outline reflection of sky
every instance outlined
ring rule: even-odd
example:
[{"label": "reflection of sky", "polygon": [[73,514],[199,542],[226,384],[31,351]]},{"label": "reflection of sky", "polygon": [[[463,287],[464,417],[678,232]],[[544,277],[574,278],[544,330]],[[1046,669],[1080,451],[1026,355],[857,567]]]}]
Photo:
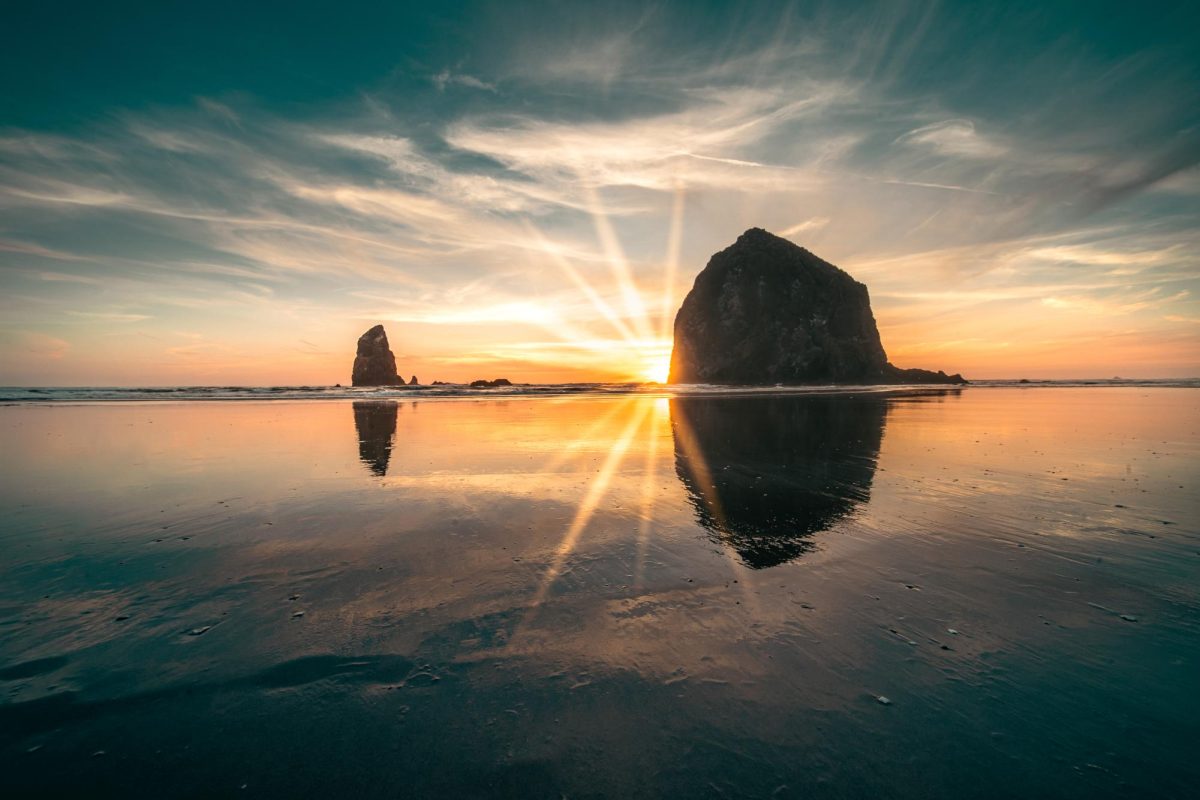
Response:
[{"label": "reflection of sky", "polygon": [[[438,742],[497,736],[499,751],[531,755],[544,740],[557,745],[542,757],[561,767],[575,747],[613,740],[607,765],[632,746],[670,762],[696,736],[726,743],[752,764],[788,748],[841,764],[851,751],[860,777],[895,755],[863,744],[864,729],[925,749],[944,736],[967,744],[955,761],[978,771],[1055,742],[1075,759],[1142,746],[1112,732],[1134,719],[1156,745],[1108,768],[1124,779],[1175,782],[1193,713],[1176,699],[1183,668],[1194,661],[1196,472],[1198,411],[1193,390],[1095,389],[968,389],[960,394],[899,399],[862,398],[864,414],[832,418],[828,398],[797,398],[795,413],[770,398],[694,399],[688,419],[662,397],[407,402],[397,405],[391,451],[383,477],[363,457],[352,402],[144,403],[1,408],[0,541],[0,617],[11,621],[0,645],[0,667],[25,666],[6,682],[0,720],[55,733],[17,740],[59,754],[100,742],[117,758],[156,751],[133,743],[176,729],[128,724],[141,708],[166,709],[199,732],[279,720],[301,699],[304,711],[358,726],[365,708],[395,721],[411,709],[422,736]],[[736,472],[770,491],[811,474],[813,490],[847,492],[837,515],[814,497],[823,525],[790,563],[756,564],[721,535],[720,525],[765,520],[764,505],[728,489]],[[696,410],[695,403],[769,413],[777,440],[765,441]],[[717,522],[691,481],[701,473],[723,492]],[[324,736],[287,736],[292,757],[330,746]],[[829,430],[862,436],[821,462]],[[691,770],[737,773],[696,753]],[[197,758],[225,736],[197,736]],[[60,697],[36,715],[18,704]],[[89,734],[112,724],[136,737]],[[902,714],[873,700],[888,695]],[[779,501],[797,521],[793,497]],[[361,744],[374,754],[386,737]]]},{"label": "reflection of sky", "polygon": [[868,283],[888,353],[898,365],[943,368],[973,376],[1165,376],[1197,373],[1196,240],[1199,82],[1192,6],[1172,3],[1149,14],[1122,4],[1008,4],[995,8],[796,4],[781,12],[665,4],[653,10],[560,6],[513,14],[509,4],[470,3],[439,11],[347,10],[337,19],[292,8],[284,15],[238,8],[234,25],[217,5],[124,13],[84,5],[69,25],[35,7],[10,14],[0,77],[7,102],[0,114],[0,384],[344,382],[353,338],[374,322],[386,322],[404,374],[445,381],[499,375],[534,381],[644,377],[661,368],[672,312],[707,257],[753,224],[788,236]]},{"label": "reflection of sky", "polygon": [[[349,402],[181,403],[5,408],[5,460],[0,502],[13,513],[4,535],[12,544],[75,561],[120,549],[135,562],[155,550],[172,552],[171,563],[182,568],[181,552],[265,565],[278,558],[348,564],[380,550],[421,554],[406,570],[414,582],[431,582],[422,603],[436,603],[447,585],[465,600],[473,581],[511,582],[509,603],[536,607],[551,597],[574,595],[601,573],[615,595],[661,590],[662,568],[711,569],[756,584],[741,565],[763,566],[735,535],[758,526],[766,537],[786,537],[789,526],[806,540],[791,558],[821,560],[849,546],[821,533],[869,531],[871,539],[910,532],[917,517],[939,526],[983,514],[995,529],[1025,537],[1030,508],[1059,519],[1047,529],[1077,537],[1112,523],[1120,505],[1143,504],[1146,491],[1180,483],[1180,490],[1155,494],[1156,507],[1133,512],[1135,527],[1187,522],[1195,443],[1165,429],[1199,421],[1190,391],[1130,389],[1028,390],[982,389],[899,398],[816,397],[673,400],[643,396],[560,400],[436,401],[396,404],[395,424],[371,430],[375,446],[391,443],[386,475],[361,451],[364,429]],[[704,528],[722,558],[707,566],[689,543]],[[1060,441],[1064,430],[1073,431],[1069,448]]]}]

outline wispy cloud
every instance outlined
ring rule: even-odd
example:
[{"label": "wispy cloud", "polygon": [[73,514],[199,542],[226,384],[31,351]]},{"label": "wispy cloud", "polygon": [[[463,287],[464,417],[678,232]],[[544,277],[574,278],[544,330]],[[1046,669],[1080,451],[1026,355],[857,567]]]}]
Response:
[{"label": "wispy cloud", "polygon": [[998,142],[977,132],[973,121],[962,119],[954,119],[920,127],[901,136],[895,141],[913,146],[925,147],[945,156],[990,159],[1001,158],[1009,154],[1010,149]]},{"label": "wispy cloud", "polygon": [[822,228],[829,224],[830,219],[826,217],[816,217],[804,220],[779,231],[778,235],[786,237],[793,236],[797,234]]},{"label": "wispy cloud", "polygon": [[113,312],[83,311],[69,310],[65,312],[71,316],[99,322],[128,323],[141,322],[152,318],[148,315]]},{"label": "wispy cloud", "polygon": [[[888,347],[915,359],[938,348],[951,370],[987,368],[987,353],[1049,353],[1040,342],[1100,338],[1106,314],[1200,364],[1200,349],[1169,338],[1197,317],[1200,193],[1194,64],[1135,51],[1109,57],[1063,36],[1048,37],[1035,57],[1014,62],[1002,45],[1034,22],[996,10],[979,19],[947,7],[884,4],[858,12],[823,4],[744,10],[715,20],[669,4],[637,9],[548,9],[537,37],[496,8],[462,24],[469,45],[397,66],[379,79],[309,103],[273,105],[241,93],[110,112],[89,125],[55,130],[10,126],[0,130],[0,268],[7,330],[31,330],[60,341],[85,325],[113,336],[156,335],[176,349],[168,359],[250,370],[233,337],[266,325],[278,330],[278,363],[327,370],[363,322],[384,320],[414,358],[486,358],[599,370],[603,341],[612,364],[658,346],[677,302],[706,258],[753,224],[792,238],[868,282]],[[118,357],[81,338],[59,360],[115,365]],[[169,333],[186,326],[206,334],[203,347]],[[1014,322],[1024,313],[1036,321],[1027,333]]]},{"label": "wispy cloud", "polygon": [[469,74],[452,72],[448,69],[444,69],[433,76],[431,80],[434,86],[440,91],[444,91],[449,87],[458,86],[485,91],[496,92],[495,86]]}]

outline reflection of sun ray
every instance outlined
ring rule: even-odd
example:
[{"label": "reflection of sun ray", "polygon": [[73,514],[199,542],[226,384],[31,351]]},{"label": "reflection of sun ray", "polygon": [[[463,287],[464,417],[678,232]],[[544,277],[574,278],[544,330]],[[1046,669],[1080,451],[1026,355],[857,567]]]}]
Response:
[{"label": "reflection of sun ray", "polygon": [[627,316],[631,318],[640,338],[651,339],[651,333],[646,311],[639,291],[632,277],[626,257],[617,236],[594,188],[585,185],[585,194],[588,208],[592,217],[596,231],[623,299]]},{"label": "reflection of sun ray", "polygon": [[650,531],[654,520],[655,491],[658,475],[659,429],[663,413],[664,398],[659,398],[653,401],[654,412],[652,417],[644,468],[636,558],[634,576],[634,592],[641,592]]},{"label": "reflection of sun ray", "polygon": [[[628,408],[637,398],[633,396],[627,396],[620,401],[612,405],[608,412],[597,419],[583,432],[559,448],[557,453],[542,466],[539,471],[544,474],[556,471],[558,467],[575,457],[578,446],[592,439],[599,430],[607,426],[618,413]],[[579,398],[571,398],[569,402],[580,402]]]},{"label": "reflection of sun ray", "polygon": [[647,406],[641,402],[623,431],[613,443],[606,458],[594,477],[573,519],[555,552],[552,560],[531,603],[531,608],[536,609],[541,605],[553,584],[561,574],[566,561],[572,553],[581,535],[608,489],[614,476],[647,412]]},{"label": "reflection of sun ray", "polygon": [[674,285],[678,264],[681,242],[685,195],[682,185],[677,185],[675,189],[668,238],[665,265],[664,286],[660,311],[661,315],[659,333],[660,339],[669,341],[672,337],[673,331]]},{"label": "reflection of sun ray", "polygon": [[[675,440],[684,451],[684,456],[693,472],[695,488],[712,515],[717,528],[722,531],[727,531],[726,516],[717,491],[711,468],[697,443],[695,434],[683,414],[672,414]],[[757,615],[758,604],[751,587],[750,571],[732,555],[727,547],[722,544],[717,548],[728,562],[742,592],[744,601],[751,612]]]},{"label": "reflection of sun ray", "polygon": [[526,221],[525,224],[530,235],[537,241],[542,252],[546,254],[589,300],[597,310],[616,330],[621,337],[632,344],[637,344],[638,338],[613,309],[561,253],[546,239],[532,222]]}]

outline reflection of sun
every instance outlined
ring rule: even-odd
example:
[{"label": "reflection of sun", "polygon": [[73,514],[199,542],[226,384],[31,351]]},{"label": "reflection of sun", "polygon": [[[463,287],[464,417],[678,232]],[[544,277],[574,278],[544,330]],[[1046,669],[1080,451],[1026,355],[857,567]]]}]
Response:
[{"label": "reflection of sun", "polygon": [[[670,465],[678,458],[684,458],[698,477],[697,486],[717,523],[723,525],[724,515],[710,467],[693,431],[684,418],[672,421],[668,397],[628,395],[618,401],[573,443],[567,443],[562,452],[544,467],[543,471],[553,474],[575,452],[577,444],[601,438],[609,442],[605,456],[580,497],[573,517],[558,543],[548,554],[548,562],[529,604],[530,613],[523,618],[514,637],[521,635],[533,625],[539,608],[550,598],[555,583],[572,569],[572,560],[583,543],[594,514],[609,507],[604,501],[610,490],[638,472],[624,466],[630,450],[644,449],[637,502],[636,553],[631,575],[635,593],[641,593],[645,587],[649,553],[654,544],[656,529],[656,506],[662,486],[663,464]],[[756,614],[757,603],[750,574],[727,550],[721,549],[729,564],[743,599],[738,601]],[[675,456],[664,453],[662,447],[673,440],[676,446]]]}]

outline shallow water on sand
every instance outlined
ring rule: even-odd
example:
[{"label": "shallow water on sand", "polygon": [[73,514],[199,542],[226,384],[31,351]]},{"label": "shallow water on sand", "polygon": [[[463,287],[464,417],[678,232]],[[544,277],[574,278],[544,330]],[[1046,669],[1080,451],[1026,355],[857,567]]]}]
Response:
[{"label": "shallow water on sand", "polygon": [[1200,494],[1200,392],[1190,388],[981,388],[900,396],[608,397],[371,401],[137,403],[0,407],[0,768],[6,795],[679,797],[1188,796],[1200,780]]}]

